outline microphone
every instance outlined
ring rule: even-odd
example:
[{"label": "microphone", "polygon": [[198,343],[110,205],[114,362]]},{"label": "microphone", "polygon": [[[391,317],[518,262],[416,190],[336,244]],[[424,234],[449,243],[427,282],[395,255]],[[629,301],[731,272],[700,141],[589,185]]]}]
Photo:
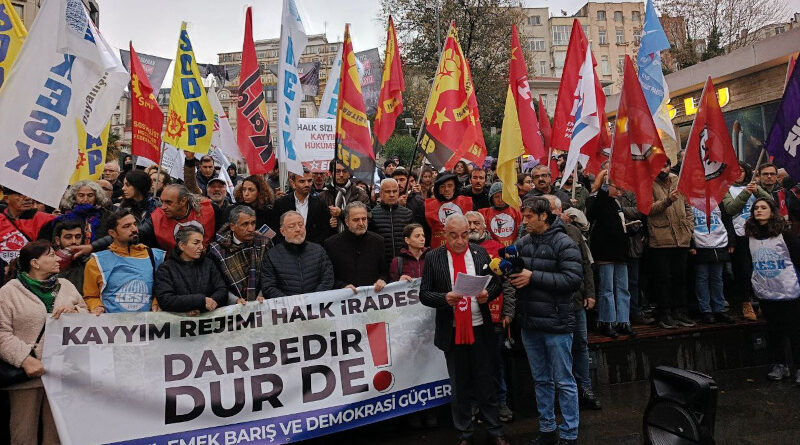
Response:
[{"label": "microphone", "polygon": [[519,257],[519,252],[516,246],[513,244],[502,248],[498,250],[499,257],[508,259],[513,258]]},{"label": "microphone", "polygon": [[498,276],[507,276],[511,274],[520,272],[524,266],[524,264],[520,258],[514,258],[510,260],[498,258],[493,258],[490,263],[489,266],[492,273]]}]

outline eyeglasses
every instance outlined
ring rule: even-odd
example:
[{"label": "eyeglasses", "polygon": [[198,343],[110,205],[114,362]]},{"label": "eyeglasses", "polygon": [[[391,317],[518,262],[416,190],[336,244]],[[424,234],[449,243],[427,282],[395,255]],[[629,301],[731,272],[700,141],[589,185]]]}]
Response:
[{"label": "eyeglasses", "polygon": [[776,176],[777,174],[778,173],[773,173],[763,172],[762,171],[761,176]]}]

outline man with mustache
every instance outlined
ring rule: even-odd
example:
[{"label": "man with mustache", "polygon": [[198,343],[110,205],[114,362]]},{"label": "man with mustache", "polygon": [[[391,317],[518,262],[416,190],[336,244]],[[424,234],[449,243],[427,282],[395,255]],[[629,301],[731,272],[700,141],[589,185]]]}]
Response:
[{"label": "man with mustache", "polygon": [[[365,204],[358,200],[347,205],[343,212],[346,230],[327,239],[324,245],[333,265],[334,271],[334,287],[339,288],[347,287],[355,292],[357,287],[361,286],[372,285],[377,293],[382,290],[388,280],[388,260],[385,255],[384,238],[376,233],[367,231],[368,223],[368,210]],[[395,193],[397,189],[395,184]]]},{"label": "man with mustache", "polygon": [[93,253],[85,268],[84,275],[83,295],[89,310],[96,315],[104,313],[160,311],[153,294],[153,286],[155,271],[163,261],[165,254],[163,250],[150,248],[140,242],[137,223],[132,213],[124,209],[111,214],[104,223],[105,230],[113,241],[108,249]]},{"label": "man with mustache", "polygon": [[34,203],[31,198],[9,188],[3,187],[4,200],[6,207],[0,213],[0,259],[8,263],[19,255],[19,251],[32,240],[36,240],[41,229],[53,220],[57,216],[38,211],[34,207]]}]

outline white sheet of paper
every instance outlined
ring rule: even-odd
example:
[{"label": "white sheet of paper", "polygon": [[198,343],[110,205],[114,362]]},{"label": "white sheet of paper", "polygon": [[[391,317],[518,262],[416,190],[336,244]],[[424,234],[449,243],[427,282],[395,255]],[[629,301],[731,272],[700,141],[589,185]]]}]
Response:
[{"label": "white sheet of paper", "polygon": [[453,289],[453,292],[466,296],[476,296],[485,289],[491,279],[491,275],[481,276],[470,275],[459,272]]}]

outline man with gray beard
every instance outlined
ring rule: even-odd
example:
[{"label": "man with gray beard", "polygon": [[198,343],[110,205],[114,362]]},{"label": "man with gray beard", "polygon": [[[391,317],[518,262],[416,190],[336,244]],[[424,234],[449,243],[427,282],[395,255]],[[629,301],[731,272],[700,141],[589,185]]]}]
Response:
[{"label": "man with gray beard", "polygon": [[350,287],[354,292],[357,287],[369,285],[374,286],[375,291],[379,292],[389,280],[388,275],[388,261],[384,254],[384,238],[375,233],[367,231],[368,217],[367,207],[360,201],[348,203],[343,212],[346,230],[327,239],[324,245],[333,265],[336,288]]},{"label": "man with gray beard", "polygon": [[268,251],[264,257],[261,268],[261,278],[262,294],[264,298],[275,298],[292,295],[330,290],[333,288],[334,278],[332,265],[324,249],[320,245],[306,240],[306,228],[303,216],[298,211],[290,210],[281,215],[280,222],[280,231],[285,241]]}]

